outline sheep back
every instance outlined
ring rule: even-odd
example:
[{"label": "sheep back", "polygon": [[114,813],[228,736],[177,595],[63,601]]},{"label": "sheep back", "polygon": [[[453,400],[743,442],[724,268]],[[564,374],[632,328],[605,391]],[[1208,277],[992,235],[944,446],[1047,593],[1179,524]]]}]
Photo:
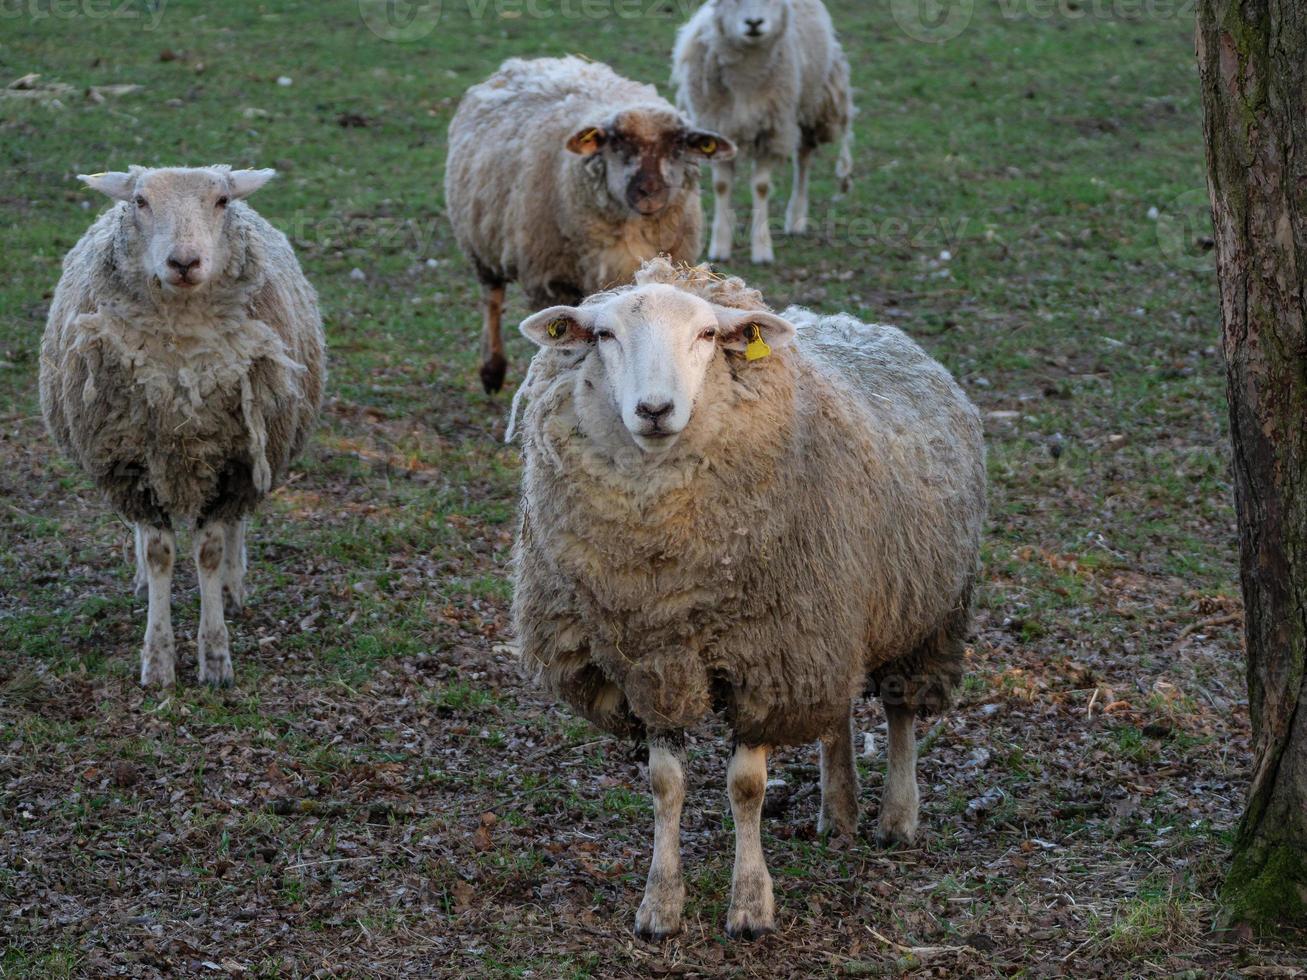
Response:
[{"label": "sheep back", "polygon": [[684,728],[720,709],[749,744],[796,744],[813,740],[843,719],[869,672],[886,679],[899,667],[944,669],[942,680],[915,678],[913,690],[946,690],[959,674],[960,647],[937,639],[964,633],[984,510],[984,450],[977,413],[946,372],[897,329],[792,309],[783,314],[799,327],[797,346],[752,363],[719,354],[674,458],[651,464],[636,451],[616,457],[594,445],[574,407],[573,389],[595,381],[593,359],[538,354],[524,424],[524,492],[515,563],[514,619],[525,661],[547,687],[593,723],[618,735]]},{"label": "sheep back", "polygon": [[445,187],[446,210],[458,243],[487,282],[519,281],[534,306],[577,302],[582,296],[627,281],[645,260],[665,251],[680,261],[696,261],[702,246],[702,213],[698,188],[698,165],[689,163],[686,190],[656,216],[637,218],[611,204],[600,170],[565,149],[567,139],[583,126],[609,119],[621,111],[644,112],[671,125],[680,118],[675,108],[660,97],[653,86],[624,79],[606,65],[567,58],[508,59],[492,77],[468,89],[450,125]]},{"label": "sheep back", "polygon": [[233,519],[244,515],[272,488],[284,480],[291,463],[304,446],[323,399],[325,347],[315,293],[304,277],[287,239],[241,201],[229,207],[232,258],[227,269],[211,283],[213,291],[180,304],[162,302],[156,286],[134,278],[126,204],[118,204],[103,215],[69,253],[51,307],[42,346],[40,378],[42,409],[52,436],[126,519],[168,527],[174,520]]}]

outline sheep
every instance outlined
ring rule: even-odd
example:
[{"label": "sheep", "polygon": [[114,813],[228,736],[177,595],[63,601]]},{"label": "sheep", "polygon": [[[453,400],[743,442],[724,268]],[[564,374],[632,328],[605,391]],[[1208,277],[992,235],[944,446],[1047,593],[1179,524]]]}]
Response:
[{"label": "sheep", "polygon": [[726,783],[736,827],[736,855],[727,932],[751,938],[774,927],[773,893],[758,837],[769,747],[821,741],[821,830],[852,835],[857,825],[857,780],[852,751],[851,702],[868,681],[885,705],[889,721],[888,772],[878,835],[883,843],[911,843],[919,825],[913,714],[945,707],[960,677],[985,506],[984,446],[977,412],[947,372],[897,329],[793,308],[778,317],[739,279],[718,280],[704,267],[677,270],[664,257],[647,264],[627,287],[540,311],[522,321],[521,331],[540,347],[526,380],[520,522],[513,555],[513,622],[525,666],[544,687],[609,734],[646,740],[655,818],[653,856],[635,930],[656,938],[678,931],[684,897],[679,854],[679,817],[684,797],[683,731],[715,714],[725,718],[736,740]]},{"label": "sheep", "polygon": [[451,123],[445,182],[446,209],[459,246],[471,261],[484,294],[481,378],[487,393],[500,390],[507,369],[500,327],[506,282],[519,281],[533,309],[561,302],[573,303],[602,288],[628,281],[642,262],[664,251],[682,261],[696,261],[701,251],[703,217],[699,194],[700,161],[730,159],[735,147],[716,133],[695,130],[652,86],[627,80],[603,64],[566,57],[506,60],[488,80],[467,90]]},{"label": "sheep", "polygon": [[[786,211],[785,232],[803,235],[808,226],[808,188],[812,154],[824,144],[840,142],[836,173],[843,194],[851,187],[853,109],[848,64],[822,0],[708,0],[679,31],[674,49],[672,80],[677,89],[677,105],[699,125],[717,129],[738,145],[741,156],[753,159],[753,205],[751,231],[751,259],[755,264],[775,261],[768,213],[772,170],[787,160],[793,160],[793,189]],[[725,160],[713,163],[715,213],[708,256],[713,262],[731,259],[734,216],[731,203],[736,163]]]},{"label": "sheep", "polygon": [[176,683],[170,601],[177,523],[192,521],[201,609],[197,635],[199,680],[227,686],[234,678],[222,601],[238,609],[245,602],[246,518],[260,499],[281,482],[308,438],[321,404],[325,377],[324,339],[316,295],[302,273],[289,242],[243,200],[275,175],[274,171],[217,167],[144,169],[80,176],[80,181],[116,201],[66,255],[41,345],[40,385],[43,414],[54,441],[84,470],[118,513],[135,526],[136,590],[149,600],[139,683],[169,686]]}]

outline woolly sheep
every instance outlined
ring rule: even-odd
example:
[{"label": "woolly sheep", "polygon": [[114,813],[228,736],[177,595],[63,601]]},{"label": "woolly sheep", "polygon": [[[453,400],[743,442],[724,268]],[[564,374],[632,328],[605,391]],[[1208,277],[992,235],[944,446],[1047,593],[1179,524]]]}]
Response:
[{"label": "woolly sheep", "polygon": [[[812,154],[824,144],[840,142],[836,171],[842,193],[848,192],[852,170],[851,125],[853,114],[848,65],[822,0],[708,0],[679,31],[674,52],[672,80],[677,89],[677,105],[701,126],[717,129],[737,144],[742,156],[754,160],[751,260],[756,263],[770,263],[775,259],[768,216],[772,169],[793,160],[793,189],[786,211],[785,232],[799,235],[807,231],[809,178]],[[722,160],[714,164],[715,215],[709,251],[711,260],[727,260],[731,257],[734,217],[731,203],[736,163]]]},{"label": "woolly sheep", "polygon": [[985,504],[984,446],[977,412],[946,371],[897,329],[791,308],[779,317],[739,280],[715,280],[705,267],[678,270],[659,258],[637,273],[635,285],[539,312],[523,321],[522,332],[540,346],[525,384],[523,501],[514,558],[514,623],[525,663],[548,689],[610,734],[647,739],[655,816],[653,857],[636,930],[657,937],[678,931],[684,895],[679,858],[679,817],[685,791],[681,733],[715,713],[725,716],[737,741],[726,782],[738,836],[727,932],[750,937],[774,928],[773,898],[758,835],[768,747],[821,741],[821,829],[851,835],[858,820],[849,709],[869,678],[889,717],[889,768],[878,833],[883,842],[911,842],[919,822],[913,713],[943,707],[959,679]]},{"label": "woolly sheep", "polygon": [[482,382],[489,393],[500,389],[507,369],[500,329],[505,283],[519,280],[533,309],[561,302],[574,303],[597,290],[628,282],[643,261],[665,252],[682,261],[697,261],[702,247],[702,209],[699,196],[699,162],[732,157],[735,147],[715,133],[697,131],[651,86],[624,79],[606,65],[569,58],[508,59],[490,79],[468,89],[451,123],[445,183],[446,208],[459,246],[470,259],[483,289]]},{"label": "woolly sheep", "polygon": [[79,177],[88,185],[118,202],[98,219],[67,255],[52,303],[42,345],[40,380],[42,406],[49,430],[60,447],[83,468],[117,511],[135,526],[137,594],[149,596],[140,683],[171,685],[176,681],[170,599],[177,522],[193,522],[201,611],[197,634],[199,680],[224,685],[234,679],[222,596],[239,609],[244,600],[246,518],[256,503],[285,478],[289,465],[304,445],[321,403],[325,374],[324,341],[315,292],[304,277],[288,241],[243,201],[276,173],[218,167],[144,169]]}]

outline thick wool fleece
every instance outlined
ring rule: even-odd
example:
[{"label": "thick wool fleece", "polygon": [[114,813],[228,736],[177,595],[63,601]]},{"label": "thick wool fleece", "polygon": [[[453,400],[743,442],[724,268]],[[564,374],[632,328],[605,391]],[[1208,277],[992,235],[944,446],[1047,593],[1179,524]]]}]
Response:
[{"label": "thick wool fleece", "polygon": [[231,258],[227,267],[193,295],[168,297],[142,270],[140,237],[132,232],[127,203],[119,203],[100,217],[66,257],[43,338],[40,376],[43,413],[55,441],[84,469],[126,520],[167,527],[175,520],[237,519],[285,477],[290,463],[304,446],[321,403],[325,376],[324,342],[316,295],[303,276],[287,239],[243,202],[232,201],[227,216]]},{"label": "thick wool fleece", "polygon": [[[721,709],[745,744],[807,743],[846,721],[850,702],[872,672],[884,692],[917,707],[937,706],[958,676],[985,507],[984,447],[977,412],[944,369],[897,329],[792,309],[782,314],[799,328],[797,345],[753,362],[719,349],[689,425],[662,458],[647,457],[634,445],[602,391],[599,356],[538,353],[523,428],[525,464],[520,532],[516,542],[514,620],[525,660],[547,687],[600,727],[622,736],[681,729]],[[758,309],[738,282],[716,283],[701,274],[668,278],[714,302]]]},{"label": "thick wool fleece", "polygon": [[743,156],[765,160],[787,160],[802,146],[813,148],[847,139],[853,115],[848,62],[833,30],[829,14],[820,0],[792,0],[789,25],[773,46],[759,50],[733,48],[718,36],[711,4],[704,4],[679,32],[673,57],[672,80],[677,89],[677,103],[698,125],[711,128],[735,142]]},{"label": "thick wool fleece", "polygon": [[702,220],[698,164],[686,161],[683,185],[659,214],[640,218],[612,201],[606,187],[601,153],[585,159],[565,149],[566,142],[580,127],[622,115],[629,125],[653,133],[678,131],[686,122],[651,86],[622,78],[605,65],[568,57],[507,60],[490,79],[467,90],[451,124],[445,186],[446,208],[461,249],[473,260],[483,281],[496,284],[517,280],[535,307],[574,302],[591,293],[628,282],[644,261],[664,252],[681,261],[696,261],[702,248]]}]

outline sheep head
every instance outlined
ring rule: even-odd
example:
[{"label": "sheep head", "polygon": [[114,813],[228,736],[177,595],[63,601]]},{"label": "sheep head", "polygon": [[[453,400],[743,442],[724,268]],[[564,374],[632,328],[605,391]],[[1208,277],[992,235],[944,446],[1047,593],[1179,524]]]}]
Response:
[{"label": "sheep head", "polygon": [[651,284],[593,297],[579,307],[557,306],[538,312],[521,323],[522,334],[540,346],[563,350],[591,351],[598,359],[607,400],[636,445],[647,453],[661,453],[670,449],[690,422],[711,364],[726,352],[742,352],[753,358],[763,347],[769,351],[790,345],[796,330],[789,322],[771,312],[718,306],[669,284]]},{"label": "sheep head", "polygon": [[204,168],[175,168],[153,169],[132,166],[129,171],[78,176],[90,187],[127,204],[130,232],[142,246],[134,251],[144,262],[143,274],[158,280],[166,293],[187,292],[201,287],[227,265],[229,245],[225,234],[228,204],[251,194],[275,175],[275,170],[231,170],[227,165]]},{"label": "sheep head", "polygon": [[605,119],[592,122],[575,131],[565,144],[566,150],[583,158],[588,171],[604,180],[608,196],[619,206],[641,216],[656,216],[686,189],[697,186],[699,162],[729,160],[737,151],[730,141],[715,133],[691,129],[681,116],[667,107],[652,105],[625,108]]},{"label": "sheep head", "polygon": [[769,46],[782,35],[788,25],[790,14],[790,0],[713,0],[713,21],[720,36],[733,46],[750,47]]}]

